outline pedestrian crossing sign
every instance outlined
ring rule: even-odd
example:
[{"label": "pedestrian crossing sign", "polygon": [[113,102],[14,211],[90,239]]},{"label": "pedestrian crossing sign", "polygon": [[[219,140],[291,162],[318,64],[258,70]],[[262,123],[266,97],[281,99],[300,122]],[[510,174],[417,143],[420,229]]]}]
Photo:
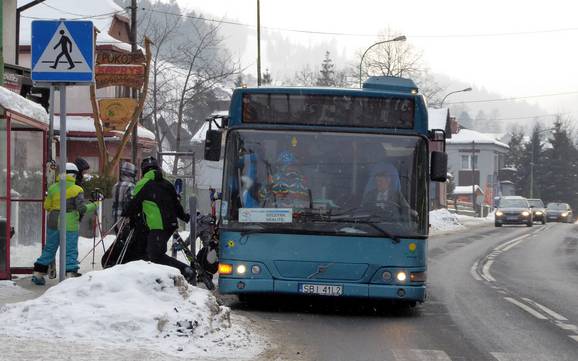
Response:
[{"label": "pedestrian crossing sign", "polygon": [[34,82],[53,83],[88,83],[94,81],[94,30],[92,21],[69,21],[61,20],[53,21],[37,20],[32,22],[31,57],[31,77]]}]

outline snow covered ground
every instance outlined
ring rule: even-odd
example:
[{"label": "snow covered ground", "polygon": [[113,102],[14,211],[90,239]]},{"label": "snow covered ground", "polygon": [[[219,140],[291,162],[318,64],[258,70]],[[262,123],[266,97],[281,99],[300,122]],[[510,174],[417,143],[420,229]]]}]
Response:
[{"label": "snow covered ground", "polygon": [[439,210],[434,210],[429,213],[430,219],[430,235],[453,232],[465,229],[469,227],[478,226],[486,224],[493,224],[494,220],[493,214],[490,214],[488,217],[482,218],[460,215],[453,214],[446,209],[437,209]]},{"label": "snow covered ground", "polygon": [[[219,305],[216,299],[209,291],[188,285],[176,269],[143,261],[137,261],[104,270],[89,272],[82,277],[70,279],[50,288],[41,296],[27,301],[0,306],[0,339],[4,339],[1,343],[0,354],[11,359],[7,354],[13,347],[8,345],[26,340],[35,339],[60,343],[74,343],[73,348],[89,350],[127,349],[130,354],[143,354],[138,359],[160,359],[161,355],[194,359],[218,356],[222,358],[253,359],[267,347],[267,341],[245,317],[231,315],[230,309]],[[14,349],[14,359],[21,359],[28,354],[21,349]],[[2,282],[0,292],[6,289],[19,288],[9,282]],[[110,359],[101,354],[97,359]]]}]

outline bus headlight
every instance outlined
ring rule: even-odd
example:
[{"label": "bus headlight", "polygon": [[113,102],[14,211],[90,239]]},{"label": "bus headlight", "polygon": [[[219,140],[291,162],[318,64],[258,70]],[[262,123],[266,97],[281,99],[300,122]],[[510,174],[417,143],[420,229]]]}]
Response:
[{"label": "bus headlight", "polygon": [[255,274],[259,274],[261,271],[261,269],[259,265],[253,265],[251,268],[251,273]]},{"label": "bus headlight", "polygon": [[405,282],[407,278],[407,274],[403,271],[401,271],[396,274],[396,279],[400,282]]},{"label": "bus headlight", "polygon": [[389,271],[384,271],[382,274],[382,279],[385,281],[390,281],[392,278],[392,273]]},{"label": "bus headlight", "polygon": [[236,270],[237,274],[244,275],[246,273],[247,269],[245,265],[241,264],[237,266]]},{"label": "bus headlight", "polygon": [[527,211],[523,211],[521,214],[523,215],[521,216],[527,217],[531,214]]}]

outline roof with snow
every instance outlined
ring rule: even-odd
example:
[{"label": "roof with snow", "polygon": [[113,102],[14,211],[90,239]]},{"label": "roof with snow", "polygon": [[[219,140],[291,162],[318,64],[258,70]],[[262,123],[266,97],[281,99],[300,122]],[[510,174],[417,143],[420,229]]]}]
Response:
[{"label": "roof with snow", "polygon": [[[192,143],[204,143],[204,142],[206,138],[206,133],[209,128],[209,122],[205,121],[202,125],[200,129],[194,135],[191,140]],[[220,127],[221,125],[221,119],[217,118],[219,117],[227,117],[228,115],[228,111],[216,111],[212,113],[210,117],[217,117],[215,120]]]},{"label": "roof with snow", "polygon": [[[67,116],[66,120],[66,124],[67,134],[75,132],[80,133],[86,133],[89,135],[94,136],[95,132],[96,132],[94,124],[93,118],[89,116]],[[138,134],[139,138],[141,138],[154,141],[155,139],[154,133],[147,129],[139,125],[138,130]],[[110,131],[109,134],[115,136],[123,133],[119,131]],[[54,121],[54,129],[59,130],[60,125],[58,121]]]},{"label": "roof with snow", "polygon": [[468,129],[464,129],[462,128],[457,134],[453,134],[451,139],[446,140],[448,144],[470,144],[473,142],[476,144],[492,144],[501,147],[505,149],[509,149],[509,146],[497,140],[492,136],[488,134],[483,133]]},{"label": "roof with snow", "polygon": [[[126,16],[126,10],[117,4],[112,0],[84,1],[72,0],[51,0],[39,4],[30,8],[23,12],[21,18],[19,39],[21,45],[30,45],[31,41],[31,22],[38,19],[49,20],[58,20],[63,18],[69,20],[90,20],[100,32],[97,37],[97,45],[113,45],[123,50],[130,51],[131,47],[130,44],[117,40],[108,33],[115,15]],[[19,7],[30,3],[30,1],[17,0]]]},{"label": "roof with snow", "polygon": [[0,106],[6,109],[46,124],[49,122],[48,114],[44,108],[39,104],[27,99],[12,91],[0,86]]}]

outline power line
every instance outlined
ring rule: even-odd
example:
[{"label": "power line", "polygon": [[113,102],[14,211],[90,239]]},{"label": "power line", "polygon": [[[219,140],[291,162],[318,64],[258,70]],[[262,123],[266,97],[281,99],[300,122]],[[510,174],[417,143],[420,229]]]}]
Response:
[{"label": "power line", "polygon": [[[125,10],[119,10],[117,11],[111,12],[94,15],[84,15],[77,17],[73,18],[69,18],[66,20],[73,20],[94,19],[105,18],[113,15],[120,14],[125,12]],[[52,18],[41,17],[31,16],[27,16],[23,15],[20,17],[35,20],[55,20]]]},{"label": "power line", "polygon": [[[430,34],[426,35],[414,34],[409,34],[408,37],[415,38],[466,38],[489,37],[516,36],[565,32],[578,31],[578,27],[571,27],[567,28],[547,29],[538,30],[513,32],[488,33],[466,34]],[[255,29],[257,27],[250,24],[239,22],[209,18],[187,14],[181,14],[143,7],[142,10],[152,12],[168,15],[193,19],[222,24],[241,26]],[[335,32],[317,31],[301,29],[263,26],[261,28],[272,30],[321,35],[342,36],[365,37],[376,37],[376,34],[358,33]]]},{"label": "power line", "polygon": [[557,96],[574,95],[578,94],[578,91],[572,91],[570,92],[564,92],[548,94],[534,95],[514,97],[504,98],[486,99],[474,100],[454,102],[448,102],[445,104],[461,104],[478,103],[491,102],[512,101],[524,99],[538,98],[547,97]]}]

